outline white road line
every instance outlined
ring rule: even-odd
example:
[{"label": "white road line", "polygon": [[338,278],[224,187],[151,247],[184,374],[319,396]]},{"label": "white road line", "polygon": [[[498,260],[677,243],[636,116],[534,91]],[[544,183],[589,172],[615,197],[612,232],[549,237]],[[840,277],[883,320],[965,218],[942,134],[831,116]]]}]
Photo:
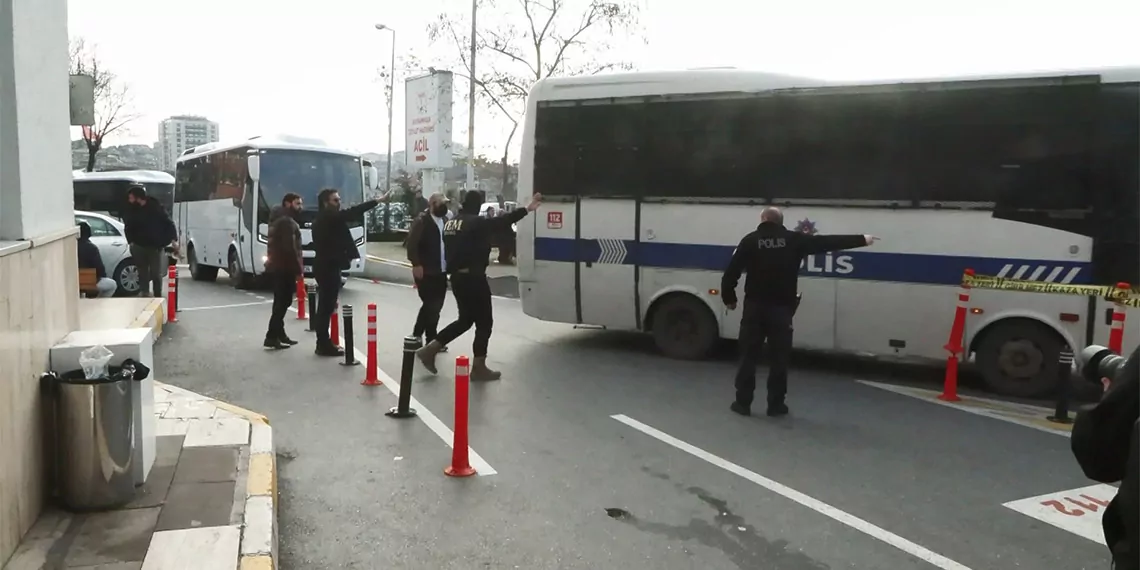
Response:
[{"label": "white road line", "polygon": [[243,303],[197,307],[179,307],[179,312],[195,311],[232,308],[250,306],[264,305],[272,303],[272,301],[260,301],[258,302]]},{"label": "white road line", "polygon": [[[902,387],[881,383],[863,380],[855,380],[861,384],[921,401],[942,406],[983,417],[989,418],[1032,429],[1045,433],[1071,438],[1071,432],[1060,429],[1052,429],[1011,415],[1003,414],[995,410],[947,402],[933,398],[925,398]],[[1050,411],[1044,408],[1040,408],[1023,405],[1018,405],[982,398],[970,397],[974,399],[989,402],[993,402],[1000,405],[1010,405],[1012,409],[1023,408],[1034,408],[1045,416],[1050,415]]]},{"label": "white road line", "polygon": [[867,535],[877,539],[943,570],[971,570],[966,566],[961,564],[864,520],[777,482],[760,475],[713,454],[703,450],[622,414],[617,414],[610,417],[622,423],[673,447],[754,483],[766,489]]},{"label": "white road line", "polygon": [[[454,448],[454,432],[442,421],[413,396],[410,399],[410,407],[416,409],[419,418],[451,448]],[[472,448],[468,446],[470,465],[476,470],[478,476],[496,475],[497,471]],[[399,396],[399,387],[397,381],[392,378],[381,368],[376,366],[377,374],[384,387],[395,396]],[[365,353],[358,349],[354,349],[354,355],[365,367],[367,364],[367,358]],[[341,334],[339,339],[342,347],[346,344],[344,338]],[[290,307],[290,311],[296,313],[296,308]]]}]

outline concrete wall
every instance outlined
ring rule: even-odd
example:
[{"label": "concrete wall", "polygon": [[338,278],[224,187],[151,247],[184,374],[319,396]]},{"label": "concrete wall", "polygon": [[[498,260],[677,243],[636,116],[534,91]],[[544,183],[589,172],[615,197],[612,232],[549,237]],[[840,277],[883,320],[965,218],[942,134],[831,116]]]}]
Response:
[{"label": "concrete wall", "polygon": [[47,369],[49,348],[78,326],[78,285],[69,142],[67,0],[0,0],[0,455],[0,564],[7,560],[42,509],[44,495],[43,448],[38,376]]}]

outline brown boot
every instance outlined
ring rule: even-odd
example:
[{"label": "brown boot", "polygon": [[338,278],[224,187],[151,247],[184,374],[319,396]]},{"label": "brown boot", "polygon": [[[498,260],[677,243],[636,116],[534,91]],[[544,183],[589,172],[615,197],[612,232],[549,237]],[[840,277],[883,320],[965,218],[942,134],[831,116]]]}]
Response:
[{"label": "brown boot", "polygon": [[489,369],[486,364],[486,357],[475,357],[470,372],[470,379],[473,381],[486,381],[497,380],[501,378],[501,372]]},{"label": "brown boot", "polygon": [[434,340],[416,351],[416,355],[425,368],[432,374],[437,374],[437,369],[435,363],[436,355],[443,349],[443,345]]}]

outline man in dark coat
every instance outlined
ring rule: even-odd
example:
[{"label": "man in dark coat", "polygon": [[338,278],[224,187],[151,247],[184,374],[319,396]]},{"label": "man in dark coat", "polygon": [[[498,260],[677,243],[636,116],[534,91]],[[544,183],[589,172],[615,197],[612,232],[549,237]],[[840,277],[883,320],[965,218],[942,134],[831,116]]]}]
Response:
[{"label": "man in dark coat", "polygon": [[284,317],[293,301],[298,277],[303,275],[303,266],[300,228],[295,219],[304,205],[300,196],[294,193],[286,193],[281,205],[274,208],[270,215],[267,244],[267,259],[265,265],[266,271],[271,277],[274,296],[272,311],[263,346],[272,349],[286,348],[298,343],[286,335]]}]

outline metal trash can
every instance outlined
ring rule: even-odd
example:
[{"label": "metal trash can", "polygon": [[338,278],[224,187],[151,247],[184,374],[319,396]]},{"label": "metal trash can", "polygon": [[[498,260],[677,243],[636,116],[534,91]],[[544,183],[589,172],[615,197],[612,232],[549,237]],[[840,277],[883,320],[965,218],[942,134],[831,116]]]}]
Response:
[{"label": "metal trash can", "polygon": [[82,370],[47,375],[47,390],[53,415],[54,447],[54,480],[58,497],[64,508],[77,512],[107,510],[126,504],[134,498],[136,485],[131,466],[134,449],[132,395],[135,381],[145,379],[150,371],[129,359],[120,367],[109,367],[108,376],[88,380]]}]

